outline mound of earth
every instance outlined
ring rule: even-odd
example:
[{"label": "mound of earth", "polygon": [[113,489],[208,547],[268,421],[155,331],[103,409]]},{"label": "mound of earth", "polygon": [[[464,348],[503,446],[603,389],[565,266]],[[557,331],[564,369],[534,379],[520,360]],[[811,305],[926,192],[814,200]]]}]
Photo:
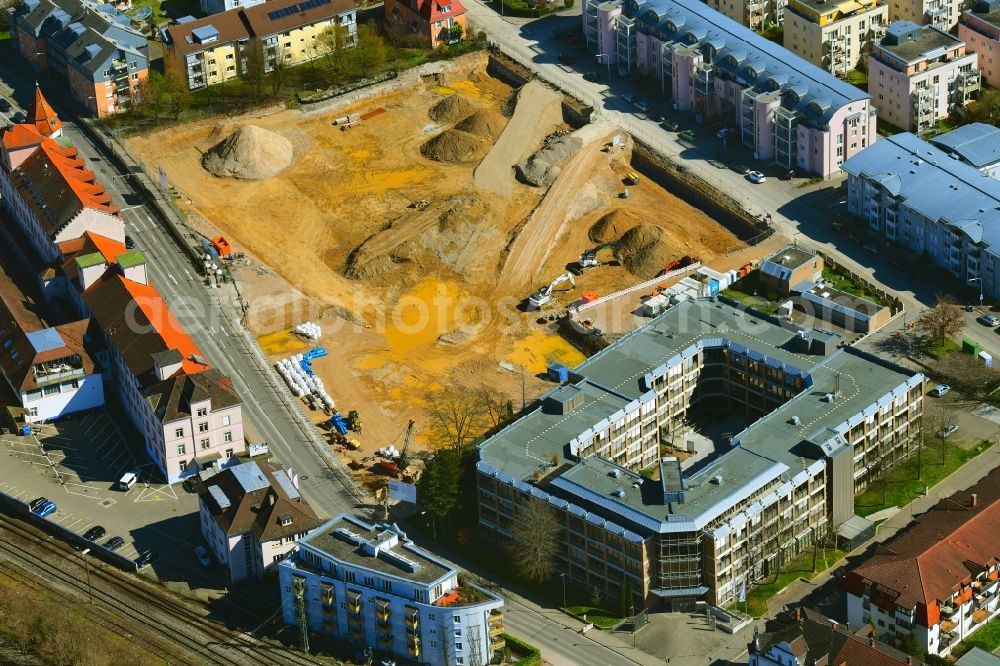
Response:
[{"label": "mound of earth", "polygon": [[628,230],[612,245],[617,260],[633,274],[642,279],[649,279],[659,274],[670,261],[691,253],[685,244],[661,227],[648,223],[643,223]]},{"label": "mound of earth", "polygon": [[450,129],[426,141],[421,147],[421,152],[424,157],[437,161],[451,163],[465,163],[477,161],[485,155],[492,143],[489,138],[479,136],[457,129]]},{"label": "mound of earth", "polygon": [[455,125],[454,129],[467,132],[476,136],[493,138],[499,135],[506,123],[506,119],[497,112],[490,110],[480,110],[468,116]]},{"label": "mound of earth", "polygon": [[547,141],[544,147],[516,166],[516,174],[520,180],[534,186],[546,187],[552,184],[557,178],[562,166],[582,147],[583,143],[579,137],[572,135],[562,135],[551,141]]},{"label": "mound of earth", "polygon": [[619,238],[626,232],[642,223],[642,218],[625,209],[615,209],[601,217],[597,222],[592,225],[589,231],[589,239],[595,243],[606,243]]},{"label": "mound of earth", "polygon": [[208,150],[203,156],[202,161],[203,167],[215,176],[253,180],[273,177],[286,168],[292,161],[294,152],[291,142],[282,136],[254,125],[244,125]]},{"label": "mound of earth", "polygon": [[440,100],[430,107],[428,114],[430,118],[436,122],[444,124],[452,123],[473,113],[475,109],[472,104],[463,97],[457,94],[452,94]]}]

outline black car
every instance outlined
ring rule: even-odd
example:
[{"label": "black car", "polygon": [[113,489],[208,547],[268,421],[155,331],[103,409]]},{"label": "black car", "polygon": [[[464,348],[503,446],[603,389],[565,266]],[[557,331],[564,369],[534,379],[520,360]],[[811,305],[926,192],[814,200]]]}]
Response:
[{"label": "black car", "polygon": [[43,497],[38,497],[30,502],[29,505],[30,510],[33,512],[37,511],[40,507],[48,502],[47,498]]},{"label": "black car", "polygon": [[97,525],[89,529],[83,536],[83,538],[89,541],[94,541],[102,537],[106,534],[106,529],[101,526]]},{"label": "black car", "polygon": [[567,65],[571,65],[575,64],[575,58],[570,55],[565,53],[561,53],[558,57],[558,61],[562,64]]},{"label": "black car", "polygon": [[583,75],[584,80],[592,82],[596,82],[600,80],[599,74],[592,72],[585,72]]},{"label": "black car", "polygon": [[134,249],[135,245],[134,241],[129,235],[125,235],[124,239],[124,243],[125,247],[129,250]]},{"label": "black car", "polygon": [[124,546],[125,542],[123,538],[119,536],[115,536],[108,540],[103,546],[109,550],[115,551]]},{"label": "black car", "polygon": [[138,567],[141,568],[150,565],[158,560],[159,556],[157,552],[148,550],[141,553],[135,561]]},{"label": "black car", "polygon": [[11,120],[15,123],[19,124],[27,122],[27,115],[23,112],[20,111],[12,115]]},{"label": "black car", "polygon": [[674,121],[669,119],[665,119],[661,124],[663,128],[669,131],[677,131],[679,127],[678,123]]},{"label": "black car", "polygon": [[12,107],[9,101],[4,98],[0,97],[0,111],[10,111]]}]

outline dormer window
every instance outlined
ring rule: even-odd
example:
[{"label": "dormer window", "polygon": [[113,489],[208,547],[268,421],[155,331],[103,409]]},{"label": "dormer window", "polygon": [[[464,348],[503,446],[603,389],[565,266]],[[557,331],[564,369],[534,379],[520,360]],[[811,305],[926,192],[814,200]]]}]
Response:
[{"label": "dormer window", "polygon": [[207,408],[202,407],[204,408],[199,408],[197,411],[196,416],[200,417],[204,417],[207,416]]},{"label": "dormer window", "polygon": [[290,516],[283,516],[279,518],[279,524],[282,526],[287,526],[292,524],[292,517]]}]

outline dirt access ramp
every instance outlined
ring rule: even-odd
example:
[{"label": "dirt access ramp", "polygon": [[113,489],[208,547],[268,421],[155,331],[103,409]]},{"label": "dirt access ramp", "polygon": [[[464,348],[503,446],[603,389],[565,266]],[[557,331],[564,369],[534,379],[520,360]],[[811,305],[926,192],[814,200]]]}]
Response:
[{"label": "dirt access ramp", "polygon": [[562,96],[535,79],[525,84],[517,93],[514,113],[499,138],[472,174],[474,187],[491,191],[506,198],[510,198],[514,179],[513,167],[531,154],[546,136],[562,124]]},{"label": "dirt access ramp", "polygon": [[621,130],[603,120],[584,127],[574,133],[582,142],[581,148],[563,167],[555,181],[514,240],[502,268],[498,283],[511,292],[534,283],[538,274],[562,232],[566,222],[585,212],[577,210],[574,204],[578,202],[585,184],[593,173],[594,162],[602,146],[616,134],[621,134]]}]

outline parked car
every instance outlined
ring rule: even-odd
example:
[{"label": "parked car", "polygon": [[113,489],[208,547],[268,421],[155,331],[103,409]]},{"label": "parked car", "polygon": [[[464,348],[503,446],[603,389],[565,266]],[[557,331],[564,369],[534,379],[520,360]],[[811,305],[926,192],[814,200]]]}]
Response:
[{"label": "parked car", "polygon": [[598,82],[600,79],[600,75],[595,72],[585,72],[583,75],[584,80],[592,82]]},{"label": "parked car", "polygon": [[83,536],[84,539],[90,541],[94,541],[106,535],[106,529],[99,525],[96,525],[88,530]]},{"label": "parked car", "polygon": [[57,505],[50,501],[46,501],[45,503],[38,506],[37,508],[33,509],[33,512],[40,517],[46,517],[54,513],[57,509]]},{"label": "parked car", "polygon": [[937,397],[942,397],[951,391],[951,387],[946,384],[939,384],[929,391],[929,395]]},{"label": "parked car", "polygon": [[1000,319],[995,316],[991,314],[985,314],[977,318],[978,322],[986,326],[992,327],[996,327],[1000,323]]},{"label": "parked car", "polygon": [[141,552],[135,561],[139,569],[140,568],[147,566],[155,562],[159,559],[158,553],[154,551],[148,550]]},{"label": "parked car", "polygon": [[649,110],[649,106],[648,102],[644,100],[639,101],[634,104],[638,110],[644,113]]},{"label": "parked car", "polygon": [[0,110],[5,112],[10,111],[12,107],[10,103],[7,99],[0,97]]},{"label": "parked car", "polygon": [[104,545],[105,548],[112,551],[116,551],[126,544],[123,538],[119,536],[115,536],[108,540]]},{"label": "parked car", "polygon": [[750,171],[749,167],[743,164],[738,163],[731,166],[732,170],[739,174],[743,175],[747,175]]},{"label": "parked car", "polygon": [[211,565],[211,560],[208,552],[206,548],[202,545],[197,545],[194,549],[195,554],[197,558],[201,565],[207,567]]},{"label": "parked car", "polygon": [[958,424],[948,424],[943,427],[936,433],[939,438],[944,439],[949,437],[958,430]]},{"label": "parked car", "polygon": [[695,143],[697,138],[695,132],[689,129],[688,130],[684,130],[678,133],[678,138],[687,141],[691,143]]},{"label": "parked car", "polygon": [[558,61],[562,64],[567,65],[571,65],[575,64],[575,58],[570,55],[565,53],[561,53],[558,57]]},{"label": "parked car", "polygon": [[10,118],[14,123],[21,124],[26,122],[27,118],[26,114],[22,111],[18,111]]},{"label": "parked car", "polygon": [[129,250],[134,249],[135,245],[134,241],[129,235],[125,235],[124,239],[124,243],[125,247]]},{"label": "parked car", "polygon": [[762,172],[756,171],[749,171],[746,175],[747,179],[756,184],[760,184],[766,182],[766,178]]},{"label": "parked car", "polygon": [[635,102],[635,95],[632,93],[626,93],[622,95],[623,100],[627,103],[632,104]]},{"label": "parked car", "polygon": [[669,131],[677,131],[679,127],[678,123],[674,121],[669,119],[665,119],[661,124],[663,128]]},{"label": "parked car", "polygon": [[48,498],[43,497],[39,497],[29,502],[29,508],[33,513],[38,508],[43,505],[49,502]]}]

